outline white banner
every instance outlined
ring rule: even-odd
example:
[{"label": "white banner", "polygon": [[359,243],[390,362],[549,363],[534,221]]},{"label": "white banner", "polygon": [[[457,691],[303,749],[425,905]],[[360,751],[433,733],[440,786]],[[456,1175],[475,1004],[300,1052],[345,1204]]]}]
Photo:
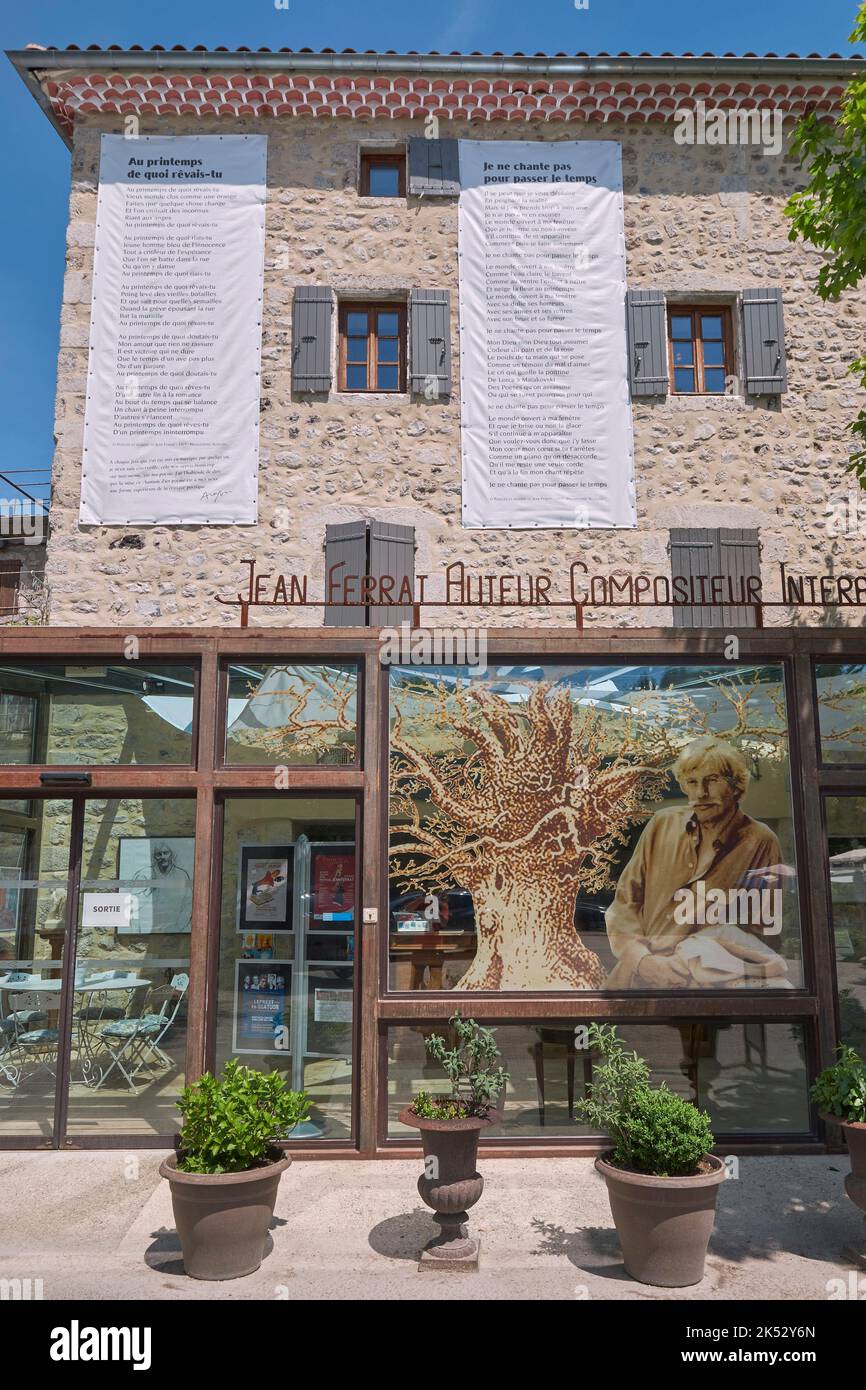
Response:
[{"label": "white banner", "polygon": [[170,137],[102,135],[80,514],[81,524],[253,524],[257,516],[258,435],[267,136],[249,135]]},{"label": "white banner", "polygon": [[464,526],[500,528],[635,527],[633,436],[628,386],[625,323],[626,285],[620,145],[612,141],[510,142],[460,141],[459,247],[460,251],[461,397]]}]

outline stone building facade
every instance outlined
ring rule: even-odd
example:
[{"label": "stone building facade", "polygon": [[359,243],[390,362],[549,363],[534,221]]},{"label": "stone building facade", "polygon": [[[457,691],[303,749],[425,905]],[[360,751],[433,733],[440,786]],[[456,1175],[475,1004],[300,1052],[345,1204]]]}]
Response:
[{"label": "stone building facade", "polygon": [[[461,560],[472,573],[546,572],[566,580],[572,560],[600,573],[618,569],[669,576],[671,527],[758,529],[765,598],[779,598],[778,561],[815,576],[856,570],[862,551],[864,511],[845,467],[861,395],[847,366],[861,351],[866,313],[860,293],[824,305],[814,293],[819,253],[787,238],[786,201],[805,176],[786,152],[795,119],[809,108],[833,115],[855,61],[813,59],[539,60],[364,58],[360,55],[146,53],[126,55],[51,52],[28,55],[27,78],[73,150],[56,406],[56,446],[47,573],[51,625],[170,626],[235,624],[238,613],[214,602],[242,589],[250,555],[262,573],[307,573],[312,595],[323,594],[325,525],[368,517],[415,528],[415,572],[429,574],[427,596],[439,597],[445,566]],[[788,389],[774,398],[746,394],[738,365],[726,395],[634,399],[636,530],[467,530],[461,523],[457,197],[360,197],[358,175],[361,150],[401,149],[435,119],[443,136],[479,139],[616,139],[622,148],[628,286],[662,290],[669,301],[730,303],[735,327],[743,290],[776,287],[783,293]],[[100,133],[123,131],[131,118],[143,134],[264,132],[268,145],[258,525],[252,527],[80,527],[78,522]],[[303,395],[291,390],[292,292],[308,284],[329,286],[336,297],[402,299],[416,286],[451,291],[453,394],[432,402],[419,395]],[[677,115],[701,102],[708,108],[769,110],[784,118],[785,146],[775,155],[760,144],[679,144]],[[607,626],[668,625],[670,611],[621,607],[586,616]],[[260,609],[255,624],[316,626],[321,609]],[[815,609],[774,608],[766,622],[817,621]],[[531,622],[554,627],[572,622],[569,610],[539,609]],[[496,624],[526,624],[526,610],[497,609]],[[449,610],[449,623],[471,623],[480,616],[469,609]],[[851,608],[831,621],[860,623],[863,609]]]}]

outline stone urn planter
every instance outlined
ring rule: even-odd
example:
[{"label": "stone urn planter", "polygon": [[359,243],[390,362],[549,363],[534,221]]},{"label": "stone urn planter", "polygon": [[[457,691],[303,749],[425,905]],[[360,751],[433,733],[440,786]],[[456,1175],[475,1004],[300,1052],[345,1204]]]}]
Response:
[{"label": "stone urn planter", "polygon": [[441,1233],[428,1243],[421,1255],[420,1268],[443,1268],[474,1270],[478,1267],[480,1240],[468,1235],[465,1228],[469,1209],[477,1203],[483,1193],[484,1179],[477,1170],[478,1141],[482,1131],[497,1123],[499,1116],[494,1110],[490,1116],[447,1120],[420,1118],[409,1106],[400,1111],[399,1122],[421,1131],[425,1170],[418,1180],[418,1191],[425,1204],[432,1209]]},{"label": "stone urn planter", "polygon": [[[820,1112],[821,1119],[827,1124],[835,1125],[841,1129],[843,1137],[847,1145],[852,1170],[845,1177],[844,1182],[846,1193],[851,1200],[866,1217],[866,1123],[862,1122],[846,1121],[840,1116],[825,1112]],[[866,1269],[866,1238],[860,1249],[855,1246],[847,1246],[842,1250],[843,1257],[862,1268]]]},{"label": "stone urn planter", "polygon": [[172,1155],[161,1163],[159,1172],[169,1183],[175,1222],[182,1247],[185,1272],[194,1279],[219,1281],[242,1277],[256,1271],[262,1262],[280,1180],[292,1160],[275,1146],[269,1151],[270,1162],[242,1172],[219,1174],[182,1172],[177,1169],[177,1155]]},{"label": "stone urn planter", "polygon": [[614,1166],[605,1156],[596,1159],[595,1166],[606,1182],[612,1215],[623,1253],[625,1268],[631,1277],[643,1283],[661,1287],[685,1287],[698,1283],[703,1278],[708,1242],[713,1229],[719,1185],[726,1179],[726,1168],[721,1159],[707,1153],[705,1160],[711,1171],[692,1176],[660,1177]]}]

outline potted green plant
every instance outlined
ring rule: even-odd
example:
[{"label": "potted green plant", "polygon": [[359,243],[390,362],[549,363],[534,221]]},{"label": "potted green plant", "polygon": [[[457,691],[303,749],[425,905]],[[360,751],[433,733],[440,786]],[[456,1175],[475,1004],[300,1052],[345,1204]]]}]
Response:
[{"label": "potted green plant", "polygon": [[497,1106],[510,1076],[497,1062],[500,1054],[492,1031],[479,1025],[474,1019],[463,1019],[458,1010],[448,1021],[453,1035],[449,1041],[436,1034],[424,1040],[428,1054],[442,1065],[451,1086],[447,1095],[435,1095],[419,1090],[411,1104],[399,1113],[401,1123],[421,1130],[424,1158],[424,1172],[418,1180],[418,1191],[423,1200],[433,1211],[440,1232],[422,1251],[421,1267],[477,1269],[480,1242],[466,1234],[467,1210],[479,1200],[483,1190],[483,1178],[477,1171],[478,1140],[482,1131],[500,1119]]},{"label": "potted green plant", "polygon": [[574,1105],[577,1116],[610,1136],[614,1147],[596,1160],[596,1168],[604,1178],[627,1272],[640,1282],[665,1287],[682,1287],[698,1283],[703,1276],[708,1242],[712,1232],[719,1184],[727,1177],[724,1163],[710,1152],[714,1143],[708,1115],[664,1086],[651,1087],[649,1067],[635,1052],[626,1052],[613,1026],[590,1026],[588,1045],[603,1058],[588,1087],[588,1096]]},{"label": "potted green plant", "polygon": [[[839,1060],[831,1067],[824,1070],[816,1079],[811,1089],[811,1094],[824,1121],[839,1124],[848,1148],[852,1171],[845,1177],[845,1188],[849,1198],[866,1215],[866,1063],[852,1047],[843,1045],[838,1048]],[[847,1246],[844,1255],[866,1268],[866,1253]]]},{"label": "potted green plant", "polygon": [[160,1173],[169,1183],[176,1226],[182,1246],[185,1271],[193,1278],[208,1280],[234,1279],[254,1272],[261,1265],[280,1180],[291,1161],[277,1143],[308,1116],[310,1102],[305,1093],[288,1090],[280,1071],[265,1073],[229,1060],[219,1078],[207,1073],[183,1090],[177,1102],[183,1119],[175,1153],[160,1164]]}]

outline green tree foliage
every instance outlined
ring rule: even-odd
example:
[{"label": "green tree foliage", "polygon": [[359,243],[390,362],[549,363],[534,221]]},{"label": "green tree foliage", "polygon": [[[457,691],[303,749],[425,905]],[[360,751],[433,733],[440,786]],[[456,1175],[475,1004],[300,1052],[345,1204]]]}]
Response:
[{"label": "green tree foliage", "polygon": [[425,1045],[431,1057],[442,1065],[450,1082],[450,1095],[446,1098],[432,1096],[426,1091],[419,1092],[414,1099],[412,1108],[418,1117],[434,1119],[456,1119],[474,1116],[485,1117],[506,1085],[510,1075],[500,1066],[495,1066],[500,1054],[492,1030],[483,1027],[472,1019],[464,1019],[458,1011],[449,1020],[455,1045],[449,1048],[444,1038],[437,1034],[427,1037]]},{"label": "green tree foliage", "polygon": [[[841,114],[836,123],[826,122],[812,112],[801,121],[796,129],[790,153],[808,168],[809,181],[805,188],[791,196],[785,210],[791,220],[790,241],[799,237],[828,254],[818,274],[815,290],[823,300],[835,300],[846,290],[857,286],[866,274],[866,75],[852,79],[844,98]],[[861,409],[851,428],[856,441],[848,466],[866,491],[866,410]],[[859,9],[849,43],[866,42],[866,0]],[[849,367],[866,390],[866,354],[852,362]]]},{"label": "green tree foliage", "polygon": [[307,1117],[310,1103],[305,1093],[287,1090],[282,1073],[275,1071],[265,1073],[229,1060],[220,1078],[207,1073],[182,1091],[177,1105],[184,1119],[180,1135],[178,1168],[183,1172],[216,1174],[243,1172],[266,1163],[269,1149],[276,1140],[286,1137],[293,1128]]},{"label": "green tree foliage", "polygon": [[848,1046],[839,1046],[839,1061],[821,1073],[812,1086],[811,1094],[821,1110],[836,1116],[848,1123],[866,1123],[866,1064],[856,1051]]},{"label": "green tree foliage", "polygon": [[660,1177],[692,1175],[714,1143],[709,1116],[665,1087],[651,1087],[649,1067],[639,1054],[625,1051],[614,1026],[591,1025],[588,1040],[590,1048],[602,1057],[602,1063],[595,1069],[587,1098],[575,1102],[575,1110],[580,1118],[609,1135],[613,1143],[612,1158],[614,1163]]}]

